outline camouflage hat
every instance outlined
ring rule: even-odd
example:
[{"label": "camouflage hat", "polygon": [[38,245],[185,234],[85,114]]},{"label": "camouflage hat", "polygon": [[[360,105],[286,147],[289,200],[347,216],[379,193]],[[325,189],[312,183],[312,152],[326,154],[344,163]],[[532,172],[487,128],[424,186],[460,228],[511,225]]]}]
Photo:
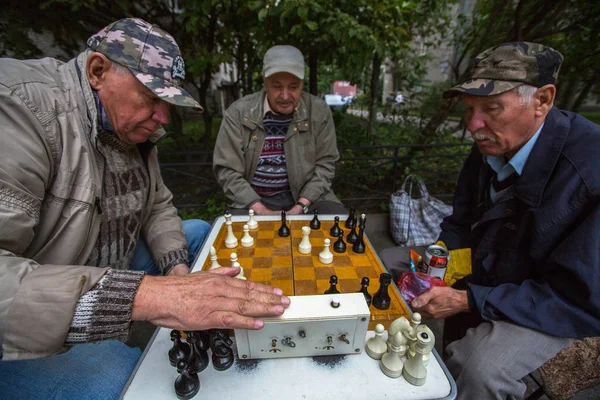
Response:
[{"label": "camouflage hat", "polygon": [[470,78],[464,82],[451,88],[444,92],[443,97],[448,98],[463,93],[476,96],[490,96],[500,94],[524,84],[529,84],[536,87],[541,87],[547,84],[556,84],[560,67],[564,58],[558,51],[540,44],[525,42],[507,42],[491,48],[479,54],[475,59]]},{"label": "camouflage hat", "polygon": [[185,65],[178,46],[172,36],[157,26],[135,18],[126,18],[112,23],[88,39],[87,44],[90,49],[103,54],[111,60],[128,68],[141,83],[163,100],[177,106],[191,107],[203,112],[201,105],[189,94],[182,88],[182,82],[185,78]]}]

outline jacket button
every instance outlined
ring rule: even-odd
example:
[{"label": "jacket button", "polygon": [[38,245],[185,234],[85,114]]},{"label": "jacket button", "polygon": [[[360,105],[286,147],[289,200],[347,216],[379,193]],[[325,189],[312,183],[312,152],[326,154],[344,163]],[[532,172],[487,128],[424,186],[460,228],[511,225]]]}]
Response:
[{"label": "jacket button", "polygon": [[297,131],[297,128],[295,127],[294,126],[293,131]]},{"label": "jacket button", "polygon": [[257,136],[255,135],[251,137],[253,138],[252,139],[253,141],[257,141]]},{"label": "jacket button", "polygon": [[305,123],[305,127],[308,127],[308,123]]}]

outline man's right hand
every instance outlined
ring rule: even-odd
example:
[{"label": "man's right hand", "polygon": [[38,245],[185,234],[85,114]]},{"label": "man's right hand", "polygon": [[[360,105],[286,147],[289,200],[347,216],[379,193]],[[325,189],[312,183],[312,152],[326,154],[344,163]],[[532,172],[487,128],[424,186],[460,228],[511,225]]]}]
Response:
[{"label": "man's right hand", "polygon": [[275,211],[271,210],[265,206],[262,202],[257,202],[250,207],[255,213],[255,215],[277,215],[281,214],[281,211]]},{"label": "man's right hand", "polygon": [[222,267],[206,272],[193,273],[183,276],[144,276],[134,300],[132,315],[132,320],[147,320],[158,326],[182,330],[204,330],[213,328],[240,329],[262,329],[264,322],[254,317],[272,317],[281,315],[290,303],[289,297],[282,295],[281,289],[249,281],[232,278],[240,272],[239,268]]}]

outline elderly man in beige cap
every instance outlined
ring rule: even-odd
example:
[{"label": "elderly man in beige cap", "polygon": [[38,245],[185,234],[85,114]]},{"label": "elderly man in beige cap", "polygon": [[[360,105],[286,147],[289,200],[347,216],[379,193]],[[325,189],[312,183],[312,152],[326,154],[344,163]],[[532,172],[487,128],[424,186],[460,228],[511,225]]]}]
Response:
[{"label": "elderly man in beige cap", "polygon": [[331,190],[331,183],[335,173],[335,164],[339,157],[333,120],[329,108],[323,101],[308,93],[303,92],[303,81],[305,73],[304,57],[297,48],[287,45],[277,45],[267,51],[263,61],[264,90],[244,97],[231,105],[225,113],[216,142],[213,158],[213,170],[230,203],[230,212],[237,214],[247,213],[250,208],[257,214],[278,214],[284,211],[290,214],[304,214],[316,210],[323,214],[343,214],[348,212]]}]

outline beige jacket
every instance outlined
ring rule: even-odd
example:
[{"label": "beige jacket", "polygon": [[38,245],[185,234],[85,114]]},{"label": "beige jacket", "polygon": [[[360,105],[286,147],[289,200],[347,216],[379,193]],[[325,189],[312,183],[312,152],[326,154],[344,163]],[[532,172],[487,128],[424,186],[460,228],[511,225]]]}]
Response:
[{"label": "beige jacket", "polygon": [[[303,93],[289,127],[284,144],[289,184],[294,199],[305,197],[313,203],[322,200],[339,201],[331,189],[331,183],[335,174],[335,163],[339,159],[334,124],[329,108],[323,101],[307,93]],[[250,184],[255,173],[266,135],[263,125],[265,90],[235,101],[226,111],[217,138],[213,155],[213,170],[220,185],[234,208],[247,208],[249,204],[261,200]]]},{"label": "beige jacket", "polygon": [[[0,59],[0,338],[4,360],[45,356],[61,352],[78,299],[96,284],[105,273],[107,269],[84,266],[98,237],[101,217],[98,205],[102,196],[103,158],[96,150],[96,109],[91,90],[84,73],[88,53],[84,52],[66,64],[53,59],[22,61],[11,59]],[[149,245],[155,260],[167,251],[186,247],[181,223],[171,202],[172,195],[164,185],[160,175],[156,150],[151,142],[140,145],[140,153],[146,154],[151,183],[143,221],[142,234]],[[155,134],[157,138],[165,133],[162,129]]]}]

